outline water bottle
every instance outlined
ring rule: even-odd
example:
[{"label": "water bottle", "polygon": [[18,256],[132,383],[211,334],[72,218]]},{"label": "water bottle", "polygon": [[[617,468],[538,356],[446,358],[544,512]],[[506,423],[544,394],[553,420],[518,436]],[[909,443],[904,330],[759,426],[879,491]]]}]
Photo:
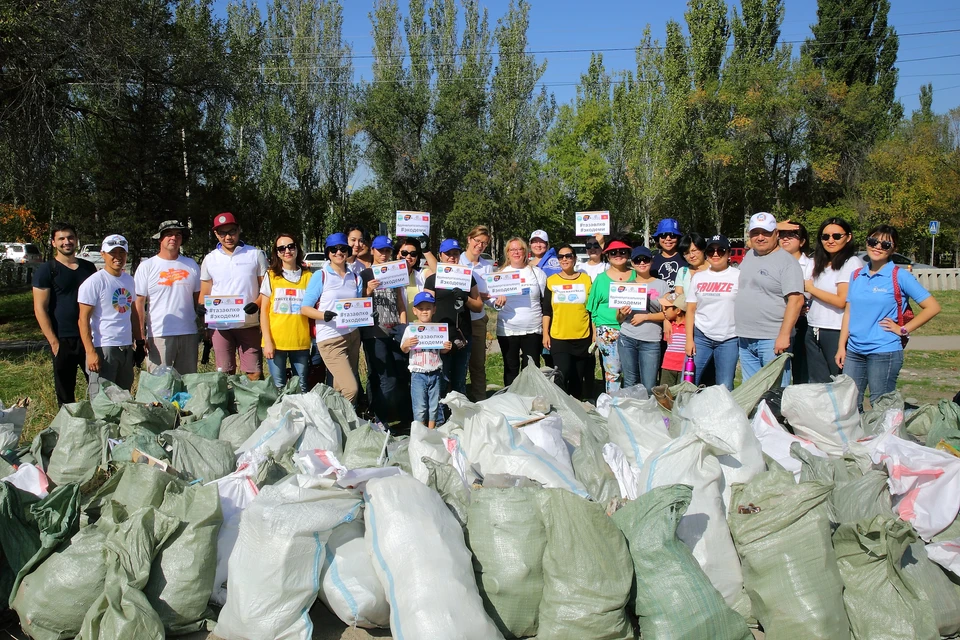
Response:
[{"label": "water bottle", "polygon": [[683,374],[683,381],[693,383],[695,382],[695,369],[694,358],[691,356],[687,356],[684,361]]}]

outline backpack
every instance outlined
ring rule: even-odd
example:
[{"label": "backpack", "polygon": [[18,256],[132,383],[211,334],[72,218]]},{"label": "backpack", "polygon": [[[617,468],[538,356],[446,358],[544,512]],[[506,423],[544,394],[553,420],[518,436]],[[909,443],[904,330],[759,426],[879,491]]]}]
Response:
[{"label": "backpack", "polygon": [[[896,264],[893,268],[892,278],[895,302],[897,310],[897,324],[901,327],[913,320],[915,315],[909,303],[904,304],[903,297],[898,278],[899,268]],[[863,269],[863,266],[854,271],[852,278],[854,280],[858,277]],[[901,335],[901,344],[905,347],[909,340],[909,336],[905,336]]]}]

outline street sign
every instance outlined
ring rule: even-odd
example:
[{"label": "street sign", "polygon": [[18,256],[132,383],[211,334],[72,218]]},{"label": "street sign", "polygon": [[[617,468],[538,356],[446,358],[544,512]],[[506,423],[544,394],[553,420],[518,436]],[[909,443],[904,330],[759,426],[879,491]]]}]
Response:
[{"label": "street sign", "polygon": [[940,221],[930,221],[928,228],[930,235],[936,235],[939,233]]}]

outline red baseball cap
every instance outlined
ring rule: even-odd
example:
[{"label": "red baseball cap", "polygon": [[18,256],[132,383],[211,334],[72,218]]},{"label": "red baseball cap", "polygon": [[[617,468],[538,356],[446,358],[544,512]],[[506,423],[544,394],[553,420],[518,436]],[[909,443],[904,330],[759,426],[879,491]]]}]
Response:
[{"label": "red baseball cap", "polygon": [[631,248],[629,245],[622,241],[618,240],[614,240],[606,245],[604,248],[604,253],[617,249],[625,249],[630,250]]},{"label": "red baseball cap", "polygon": [[230,224],[238,224],[233,214],[229,212],[225,212],[218,214],[214,217],[213,226],[214,230],[222,226]]}]

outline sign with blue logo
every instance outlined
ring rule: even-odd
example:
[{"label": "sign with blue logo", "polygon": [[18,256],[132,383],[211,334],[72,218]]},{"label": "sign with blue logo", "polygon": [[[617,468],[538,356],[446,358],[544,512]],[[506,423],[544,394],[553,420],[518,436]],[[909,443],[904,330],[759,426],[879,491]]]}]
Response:
[{"label": "sign with blue logo", "polygon": [[928,229],[930,235],[936,235],[939,233],[940,221],[930,221]]}]

